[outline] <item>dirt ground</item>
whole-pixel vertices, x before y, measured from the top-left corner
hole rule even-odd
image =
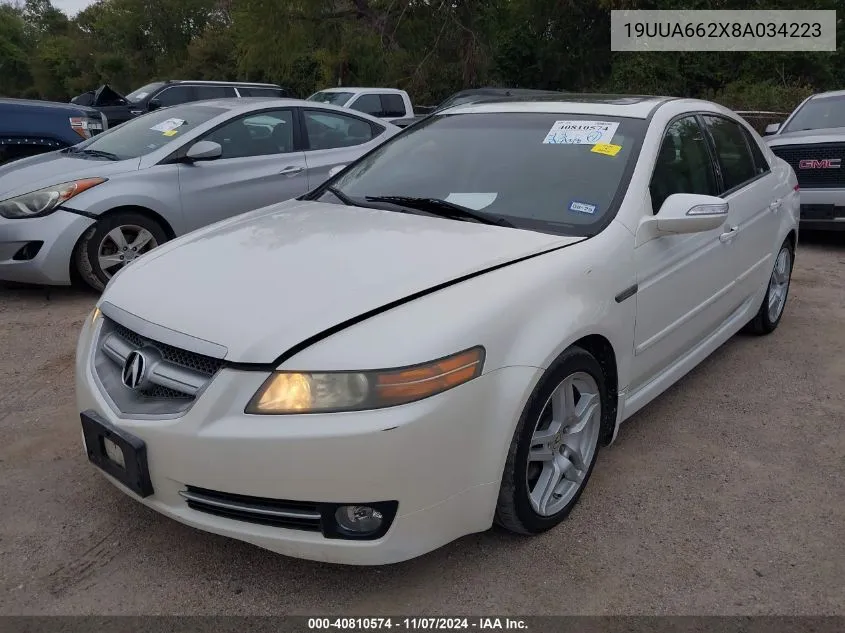
[[[561,527],[535,539],[518,538],[496,531],[470,536],[417,560],[385,568],[346,568],[285,558],[242,543],[192,530],[157,514],[124,496],[98,475],[83,455],[71,381],[77,331],[95,300],[94,294],[69,289],[57,290],[0,286],[0,614],[287,614],[396,615],[637,614],[845,614],[845,254],[845,235],[810,239],[802,236],[788,305],[781,327],[771,338],[736,337],[683,380],[625,425],[615,446],[603,452],[581,504]]]

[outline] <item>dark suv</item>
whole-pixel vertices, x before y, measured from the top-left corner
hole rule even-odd
[[[143,113],[163,107],[194,101],[210,99],[244,97],[275,97],[284,98],[292,96],[289,90],[274,84],[235,82],[170,80],[150,83],[124,96],[105,84],[95,91],[90,91],[73,98],[72,103],[93,107],[102,112],[108,120],[109,126],[113,127]]]

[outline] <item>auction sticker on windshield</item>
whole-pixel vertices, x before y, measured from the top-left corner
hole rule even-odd
[[[596,205],[578,201],[572,201],[569,206],[569,210],[580,213],[594,214],[597,208]]]
[[[545,138],[543,144],[575,144],[586,145],[605,144],[611,141],[619,125],[618,122],[567,120],[566,120],[556,121]]]
[[[183,120],[178,118],[170,118],[148,129],[154,131],[158,131],[163,133],[177,128],[187,123]]]

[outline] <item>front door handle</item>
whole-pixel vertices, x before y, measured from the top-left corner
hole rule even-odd
[[[782,204],[782,199],[778,199],[770,203],[769,207],[771,211],[776,212],[781,208]]]
[[[727,243],[731,242],[736,235],[738,231],[738,227],[733,225],[730,230],[720,235],[719,238],[722,243]]]
[[[305,169],[300,166],[287,166],[281,169],[279,173],[280,175],[291,176],[301,173]]]

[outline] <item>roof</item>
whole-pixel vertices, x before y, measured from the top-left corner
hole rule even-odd
[[[319,90],[320,93],[331,92],[337,93],[338,92],[372,92],[395,93],[402,93],[405,91],[397,88],[379,87],[334,87]]]
[[[631,95],[584,94],[574,93],[562,93],[558,95],[544,95],[516,97],[506,97],[500,100],[491,100],[454,106],[441,111],[437,114],[500,112],[529,112],[593,114],[599,116],[617,116],[646,119],[656,107],[670,100],[670,97]]]
[[[815,94],[811,96],[811,99],[823,98],[834,97],[841,97],[845,96],[845,90],[839,90],[835,91],[831,91]]]
[[[277,84],[253,82],[229,81],[190,80],[167,80],[160,83],[185,83],[205,85],[220,85],[227,86],[231,85],[235,86],[277,88],[281,88],[281,86]],[[160,82],[151,82],[155,84]]]

